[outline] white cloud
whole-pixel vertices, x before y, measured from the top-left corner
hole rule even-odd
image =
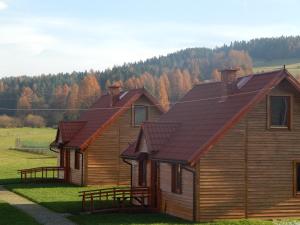
[[[8,6],[5,2],[1,1],[0,2],[0,11],[6,9]]]
[[[246,40],[257,37],[279,36],[283,34],[288,35],[294,35],[298,33],[298,27],[284,24],[263,24],[248,26],[189,23],[163,22],[158,23],[152,22],[147,23],[143,22],[109,21],[88,21],[69,18],[48,18],[42,17],[34,18],[17,18],[7,21],[0,19],[0,75],[20,75],[24,74],[33,75],[44,73],[71,72],[75,70],[79,71],[92,69],[105,69],[114,65],[119,65],[125,62],[131,62],[155,56],[162,55],[178,50],[189,47],[214,47],[235,40]]]

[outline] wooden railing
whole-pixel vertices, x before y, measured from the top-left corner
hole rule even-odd
[[[19,175],[20,173],[22,183],[23,182],[29,182],[54,181],[64,181],[64,172],[65,168],[63,167],[36,167],[38,168],[34,168],[24,169],[18,170]]]
[[[118,209],[131,208],[136,207],[141,208],[145,208],[149,206],[150,198],[151,195],[149,187],[117,187],[115,188],[111,188],[94,190],[84,191],[79,192],[79,196],[82,197],[82,211],[87,211],[91,212]],[[132,203],[135,201],[135,204]]]

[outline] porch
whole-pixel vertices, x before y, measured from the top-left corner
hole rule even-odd
[[[124,211],[128,212],[137,211],[155,211],[155,207],[151,203],[151,191],[149,187],[115,187],[113,188],[109,188],[93,190],[79,192],[79,195],[82,199],[82,212],[87,212],[91,213],[98,212],[105,212]]]
[[[63,167],[57,167],[53,166],[51,167],[40,167],[25,169],[18,170],[19,175],[20,173],[21,182],[64,182],[66,181],[65,177],[65,168]]]

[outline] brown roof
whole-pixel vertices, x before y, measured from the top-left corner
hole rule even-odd
[[[62,142],[65,143],[69,142],[73,137],[76,133],[78,133],[81,128],[86,124],[86,121],[61,121],[58,127],[60,135],[61,133]]]
[[[159,123],[151,122],[145,122],[142,126],[142,132],[139,134],[143,133],[145,136],[148,148],[151,152],[157,152],[171,137],[171,136],[176,130],[180,125],[180,123],[174,122],[163,122],[163,121]]]
[[[87,148],[90,143],[94,140],[96,136],[100,134],[106,126],[110,124],[116,118],[122,113],[130,108],[132,104],[142,96],[147,97],[152,104],[157,106],[157,108],[163,112],[163,109],[159,105],[157,100],[147,92],[144,88],[139,88],[141,89],[136,89],[125,92],[121,92],[119,96],[119,100],[111,107],[111,95],[107,94],[100,97],[93,106],[83,113],[80,117],[78,121],[74,121],[70,123],[84,123],[84,125],[79,129],[63,125],[71,122],[64,122],[60,123],[64,129],[59,129],[58,132],[62,132],[62,136],[70,137],[69,133],[72,134],[72,138],[68,138],[68,142],[63,147],[76,148],[83,150]]]
[[[172,135],[169,131],[164,135],[169,136],[167,141],[158,147],[155,144],[152,148],[156,149],[155,153],[151,155],[152,159],[179,161],[193,165],[219,138],[243,116],[246,112],[266,95],[271,89],[285,78],[298,90],[300,90],[298,82],[284,69],[265,73],[255,74],[240,78],[235,83],[230,86],[228,95],[224,97],[224,83],[220,82],[204,83],[196,86],[190,91],[186,95],[155,123],[151,123],[151,129],[146,124],[143,128],[146,135],[149,131],[151,134],[150,143],[145,135],[147,144],[155,143],[160,143],[161,136],[163,136],[164,130],[162,123],[170,122],[179,124],[177,128],[173,130]],[[128,149],[122,153],[122,157],[132,156],[133,149]],[[159,134],[155,136],[152,134],[154,130]]]

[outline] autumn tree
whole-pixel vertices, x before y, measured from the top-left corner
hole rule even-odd
[[[167,91],[168,85],[169,87],[168,81],[166,76],[161,76],[159,79],[159,100],[162,107],[163,108],[166,110],[168,110],[170,105],[168,93],[168,89]]]
[[[24,126],[29,127],[37,127],[35,128],[45,127],[45,121],[43,117],[36,115],[28,114],[24,119]]]
[[[66,104],[68,111],[67,109],[66,115],[67,119],[72,120],[72,119],[76,119],[78,117],[78,113],[79,113],[77,109],[79,106],[79,101],[78,97],[79,89],[78,85],[75,83],[71,86],[68,97],[67,98],[67,104]]]
[[[85,108],[86,108],[92,105],[95,101],[101,94],[101,89],[97,80],[95,76],[93,75],[89,75],[85,77],[84,78],[80,83],[79,88],[79,93],[78,93],[80,105]]]

